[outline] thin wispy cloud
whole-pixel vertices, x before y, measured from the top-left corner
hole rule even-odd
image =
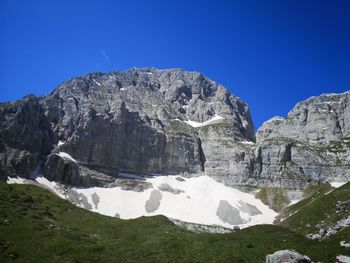
[[[103,56],[106,61],[109,62],[110,60],[109,56],[107,55],[106,50],[102,49],[99,49],[99,53]]]

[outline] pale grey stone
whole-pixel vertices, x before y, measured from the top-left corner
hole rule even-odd
[[[162,193],[157,190],[153,190],[150,195],[149,199],[146,201],[145,206],[145,210],[149,213],[156,211],[159,207],[161,203]]]
[[[100,201],[100,198],[98,194],[94,193],[91,195],[91,196],[93,204],[94,204],[96,209],[98,208],[98,205]]]
[[[220,200],[217,210],[216,215],[224,222],[232,225],[236,225],[243,224],[244,222],[240,215],[240,211],[236,208],[232,207],[232,205],[228,202],[225,200]]]
[[[248,203],[246,203],[240,200],[241,201],[238,201],[240,207],[239,208],[240,211],[244,213],[246,213],[250,216],[254,216],[260,214],[262,214],[262,212],[255,206]]]
[[[284,250],[276,251],[276,252],[272,254],[268,254],[266,257],[266,263],[279,263],[284,262],[297,263],[301,262],[306,263],[312,263],[311,259],[307,256],[303,255],[298,252],[294,250],[289,250],[288,249]]]
[[[178,194],[186,192],[183,190],[171,187],[169,184],[165,183],[162,184],[157,188],[161,191],[165,192],[169,192],[173,194]]]

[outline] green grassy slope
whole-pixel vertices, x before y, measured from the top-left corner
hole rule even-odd
[[[347,254],[339,248],[338,239],[323,241],[312,241],[283,227],[268,225],[254,226],[231,234],[216,234],[194,233],[181,229],[162,216],[150,217],[144,217],[133,220],[121,220],[101,215],[76,207],[46,190],[33,185],[8,185],[0,182],[0,262],[264,262],[266,254],[282,249],[291,248],[308,255],[315,261],[333,262],[337,253]]]
[[[309,197],[292,206],[287,210],[285,212],[289,217],[280,223],[280,225],[287,227],[303,235],[313,233],[319,229],[315,226],[320,224],[326,228],[332,227],[340,220],[350,216],[350,182],[326,194],[330,188],[326,185],[319,185],[319,191],[317,191]],[[348,241],[350,238],[350,228],[346,232],[348,236],[344,236]]]
[[[296,213],[300,210],[305,207],[307,207],[314,202],[314,201],[328,193],[334,189],[329,183],[320,183],[315,185],[311,185],[304,190],[303,199],[300,201],[296,203],[285,208],[280,214],[277,219],[275,223],[277,223],[282,219],[287,218]]]

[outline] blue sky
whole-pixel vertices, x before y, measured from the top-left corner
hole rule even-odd
[[[350,90],[350,1],[293,0],[273,1],[264,0],[248,1],[189,1],[148,0],[142,1],[72,1],[36,1],[0,0],[0,101],[19,99],[30,92],[40,96],[46,94],[67,79],[90,72],[100,71],[123,70],[134,66],[138,67],[181,68],[192,71],[198,71],[227,87],[230,91],[248,103],[256,127],[269,118],[278,115],[285,116],[296,103],[309,97],[323,93],[336,93]]]

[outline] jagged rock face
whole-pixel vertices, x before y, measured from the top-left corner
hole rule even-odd
[[[258,130],[256,144],[253,125],[247,105],[220,85],[199,74],[178,69],[164,70],[145,68],[105,74],[99,73],[90,74],[67,81],[45,97],[40,98],[30,97],[18,102],[0,105],[0,179],[12,176],[28,177],[29,172],[42,160],[42,173],[51,180],[76,186],[114,186],[132,187],[130,180],[125,183],[115,179],[123,172],[139,174],[195,174],[203,172],[228,186],[279,186],[287,188],[301,188],[310,183],[321,180],[348,180],[350,176],[350,111],[349,92],[311,98],[298,104],[289,114],[287,118],[276,117],[268,121]],[[63,158],[60,152],[68,154],[70,158]]]
[[[9,176],[15,176],[28,177],[29,173],[35,168],[39,160],[44,158],[53,149],[53,145],[58,142],[55,135],[51,129],[50,124],[44,114],[44,110],[39,103],[39,99],[33,96],[27,96],[23,100],[10,103],[6,103],[0,104],[0,178],[5,179]]]
[[[337,179],[343,181],[349,180],[350,172],[350,165],[349,161],[350,151],[349,137],[350,129],[350,92],[346,92],[342,94],[327,94],[316,97],[312,97],[305,101],[298,103],[286,118],[279,117],[275,117],[264,123],[257,132],[257,146],[261,151],[261,166],[262,170],[259,176],[267,176],[271,179],[271,184],[276,186],[281,185],[290,188],[299,188],[311,182]]]
[[[200,138],[197,131],[183,121],[190,120],[200,122],[206,121],[217,115],[223,117],[230,129],[233,140],[255,140],[252,123],[247,105],[220,85],[204,77],[200,74],[176,70],[133,69],[123,72],[112,72],[108,74],[91,74],[65,82],[54,91],[40,101],[42,106],[46,109],[45,113],[59,139],[65,142],[58,150],[70,153],[78,162],[100,167],[107,167],[115,170],[115,175],[119,170],[140,173],[157,173],[176,174],[184,172],[193,173],[203,172],[205,161]]]
[[[333,140],[338,140],[344,137],[350,130],[350,92],[346,92],[342,94],[326,94],[316,97],[312,97],[298,104],[291,110],[286,118],[278,117],[273,118],[263,124],[257,132],[256,136],[258,142],[271,138],[281,137],[285,137],[312,144],[321,143],[327,143]]]
[[[348,124],[350,110],[349,105],[349,92],[337,95],[323,95],[318,98],[312,98],[299,104],[286,118],[276,117],[265,123],[259,130],[257,134],[258,142],[254,143],[234,140],[231,129],[223,123],[219,123],[199,128],[198,132],[202,141],[203,151],[206,159],[205,166],[205,173],[228,185],[235,186],[272,186],[293,189],[302,188],[311,183],[319,181],[334,180],[345,181],[350,179],[350,140]],[[330,117],[325,118],[316,114],[318,110],[312,110],[322,106],[322,102],[326,102],[326,105],[333,105],[329,113],[332,117],[337,111],[337,120],[333,122],[327,122],[334,119]],[[304,123],[305,127],[301,127],[295,119],[301,107],[312,112],[309,117],[309,122]],[[319,136],[314,135],[313,124],[320,130]],[[310,139],[318,137],[319,141],[314,140]],[[341,133],[333,132],[341,129]],[[329,135],[322,137],[320,133]],[[291,123],[295,123],[295,129]]]

